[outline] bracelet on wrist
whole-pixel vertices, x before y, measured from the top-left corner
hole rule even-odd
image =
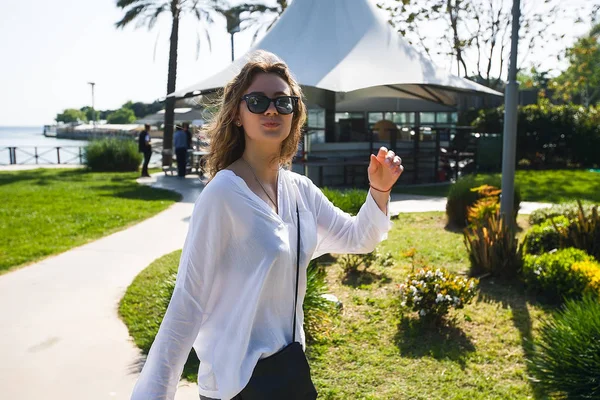
[[[370,185],[370,188],[374,189],[376,191],[384,193],[390,192],[392,188],[390,186],[390,189],[386,190],[381,190],[374,187],[375,186]]]

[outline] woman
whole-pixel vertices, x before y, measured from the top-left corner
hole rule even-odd
[[[306,289],[306,268],[310,260],[326,253],[368,253],[386,237],[390,224],[387,208],[391,188],[402,172],[401,160],[392,152],[382,147],[377,155],[371,156],[368,172],[371,189],[357,217],[351,217],[334,206],[310,180],[280,167],[289,164],[296,153],[306,115],[301,90],[285,64],[271,53],[258,52],[225,88],[220,110],[207,130],[212,144],[206,168],[211,179],[195,204],[181,258],[173,296],[133,393],[132,400],[173,399],[184,364],[193,346],[200,361],[198,378],[200,399],[241,399],[240,393],[247,385],[259,360],[277,353],[298,337],[304,348],[302,303]],[[295,331],[293,325],[297,251],[300,269]],[[300,245],[297,249],[297,224],[300,223]]]

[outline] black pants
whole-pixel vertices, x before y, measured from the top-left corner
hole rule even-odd
[[[186,173],[187,159],[187,148],[177,148],[175,149],[177,162],[178,170],[178,176],[183,177],[185,177]]]
[[[149,164],[152,153],[152,151],[151,150],[147,150],[143,152],[144,156],[144,158],[142,170],[142,176],[146,176],[149,175],[148,172],[148,164]]]

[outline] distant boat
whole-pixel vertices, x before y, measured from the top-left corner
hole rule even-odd
[[[57,136],[56,125],[44,125],[43,131],[43,135],[46,137],[55,137]]]

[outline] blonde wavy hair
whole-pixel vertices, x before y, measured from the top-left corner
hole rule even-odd
[[[208,178],[212,179],[216,173],[227,167],[242,156],[245,149],[245,136],[243,127],[239,127],[235,125],[239,112],[239,107],[242,97],[253,82],[255,76],[260,73],[274,73],[281,77],[289,86],[291,90],[291,95],[300,97],[293,115],[290,134],[282,143],[279,159],[279,164],[289,166],[297,151],[298,145],[302,135],[302,129],[306,120],[306,108],[302,99],[302,91],[300,86],[293,77],[287,65],[274,54],[264,51],[258,51],[253,54],[237,76],[226,85],[221,96],[217,101],[218,111],[204,130],[210,141],[209,153],[207,157],[205,169]]]

